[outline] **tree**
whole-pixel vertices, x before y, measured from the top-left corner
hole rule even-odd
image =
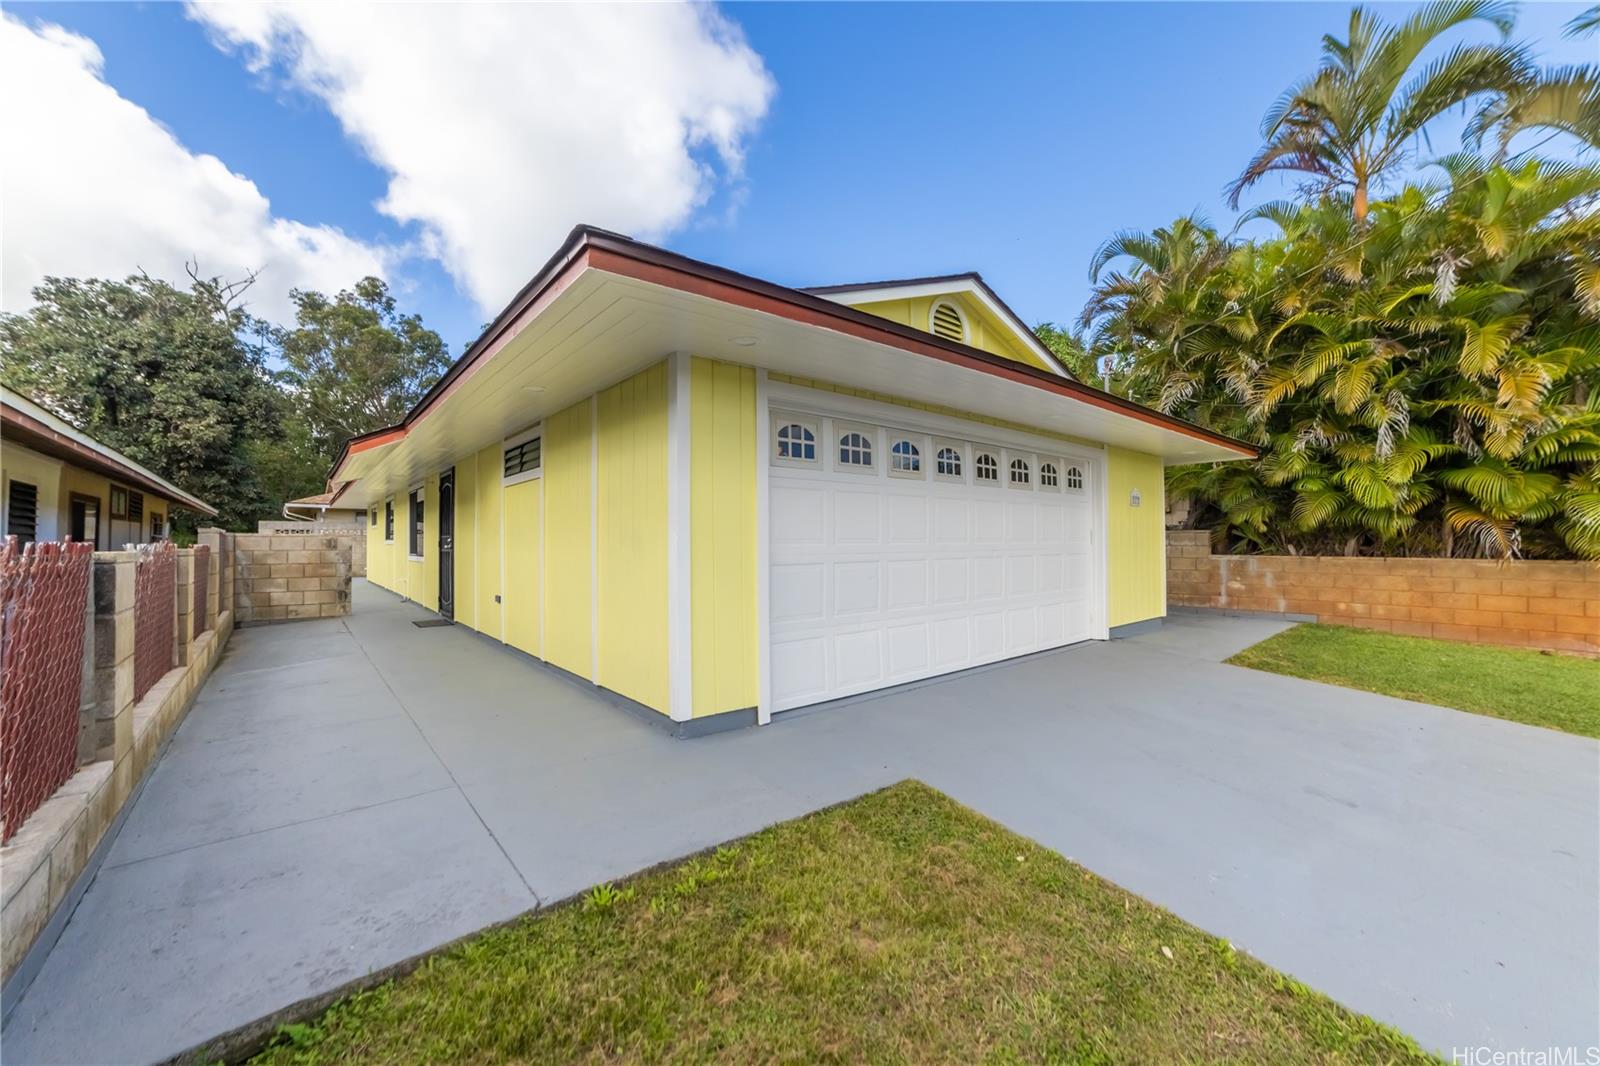
[[[1353,216],[1358,223],[1366,219],[1373,187],[1403,167],[1424,128],[1447,109],[1485,93],[1501,96],[1524,91],[1538,80],[1534,65],[1523,49],[1503,42],[1514,27],[1514,5],[1487,0],[1435,0],[1396,26],[1387,25],[1366,7],[1351,10],[1346,40],[1324,36],[1322,65],[1316,74],[1286,91],[1268,111],[1262,123],[1263,147],[1229,188],[1230,205],[1237,208],[1242,193],[1271,172],[1306,174],[1312,194],[1348,193]],[[1421,53],[1448,31],[1474,21],[1489,22],[1501,32],[1501,44],[1457,46],[1413,74]]]
[[[1080,339],[1070,332],[1057,326],[1054,322],[1046,321],[1035,325],[1033,332],[1055,357],[1060,364],[1079,380],[1091,384],[1099,384],[1100,375],[1094,361],[1089,355]]]
[[[275,436],[279,426],[274,391],[265,368],[258,326],[235,302],[250,281],[231,284],[191,272],[189,292],[141,274],[122,280],[49,278],[34,290],[35,305],[25,313],[0,315],[0,375],[6,383],[86,432],[218,508],[218,520],[230,528],[253,528],[256,518],[275,509],[250,458],[250,441]],[[179,511],[175,525],[192,530],[197,516]]]
[[[295,290],[291,295],[296,308],[296,326],[276,331],[275,339],[286,367],[281,376],[325,466],[330,464],[343,442],[354,435],[397,423],[449,366],[447,347],[437,333],[423,326],[419,316],[400,314],[383,280],[367,276],[351,290],[342,291],[331,301],[318,292]]]
[[[1259,241],[1228,241],[1183,219],[1153,235],[1123,235],[1103,248],[1095,267],[1127,255],[1135,265],[1102,281],[1091,300],[1097,342],[1120,348],[1125,390],[1162,408],[1260,445],[1260,461],[1180,468],[1169,476],[1169,495],[1197,502],[1196,522],[1212,525],[1219,542],[1236,549],[1349,553],[1600,556],[1600,214],[1572,209],[1600,193],[1600,168],[1530,161],[1512,169],[1465,153],[1440,160],[1444,182],[1407,186],[1390,199],[1373,201],[1367,225],[1355,226],[1345,197],[1267,206],[1251,214],[1277,223],[1282,235]]]

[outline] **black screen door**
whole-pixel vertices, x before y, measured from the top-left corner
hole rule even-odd
[[[438,600],[439,614],[446,619],[453,619],[454,601],[453,536],[454,522],[454,470],[452,468],[440,474],[438,514],[439,595]]]

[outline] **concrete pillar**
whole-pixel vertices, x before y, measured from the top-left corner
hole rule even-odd
[[[132,752],[134,738],[132,709],[134,702],[135,672],[134,651],[135,629],[134,609],[137,555],[134,551],[96,552],[93,578],[94,622],[94,721],[90,742],[80,741],[80,753],[88,747],[94,759],[118,761]]]
[[[94,565],[91,561],[84,607],[85,623],[81,669],[78,743],[77,762],[81,764],[94,761],[97,747],[96,732],[96,626]]]
[[[193,613],[194,552],[192,548],[181,548],[176,550],[176,584],[175,601],[176,615],[175,666],[184,666],[190,662],[193,654],[193,641],[196,635]]]
[[[224,534],[222,530],[212,527],[198,529],[197,540],[199,544],[208,547],[210,556],[207,598],[207,620],[206,629],[216,631],[219,614],[226,609],[225,598],[222,588],[222,554]],[[231,585],[231,575],[227,576]]]

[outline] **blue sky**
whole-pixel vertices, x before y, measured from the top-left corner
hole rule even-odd
[[[1259,116],[1280,90],[1315,67],[1321,33],[1342,33],[1348,5],[1309,3],[1067,4],[733,4],[720,9],[739,28],[776,88],[739,137],[742,171],[703,143],[688,154],[708,172],[703,203],[649,235],[681,252],[787,284],[804,285],[978,269],[1027,321],[1074,319],[1088,291],[1087,262],[1097,243],[1119,228],[1151,228],[1196,208],[1227,225],[1221,191],[1257,145]],[[393,176],[320,98],[277,67],[253,71],[240,48],[223,48],[177,4],[15,4],[6,11],[32,25],[47,20],[92,41],[104,56],[103,79],[117,94],[148,112],[192,153],[214,155],[269,199],[271,214],[407,253],[388,262],[405,308],[418,311],[459,352],[495,309],[442,260],[418,251],[426,228],[377,210]],[[1533,4],[1523,8],[1518,30],[1551,64],[1593,61],[1597,40],[1561,40],[1559,26],[1582,8],[1580,4]],[[505,256],[506,295],[555,249],[546,227]],[[569,220],[611,224],[603,199]],[[520,165],[559,167],[560,159],[535,147]],[[485,197],[483,211],[518,212],[517,199]],[[463,189],[459,203],[429,209],[474,211],[474,190]],[[1456,146],[1448,133],[1435,143],[1442,152]],[[1394,18],[1409,6],[1381,7]]]

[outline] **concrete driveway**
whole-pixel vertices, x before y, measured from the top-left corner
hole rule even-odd
[[[1487,1045],[1498,1049],[1600,1045],[1600,744],[1549,731],[1222,665],[1219,660],[1282,627],[1271,621],[1176,616],[1164,629],[1130,640],[1084,645],[824,711],[783,715],[773,726],[687,741],[671,740],[595,694],[461,628],[413,628],[423,611],[358,582],[354,617],[242,631],[153,774],[96,879],[3,1034],[6,1062],[148,1062],[472,930],[646,866],[911,776],[918,778],[1436,1049]]]

